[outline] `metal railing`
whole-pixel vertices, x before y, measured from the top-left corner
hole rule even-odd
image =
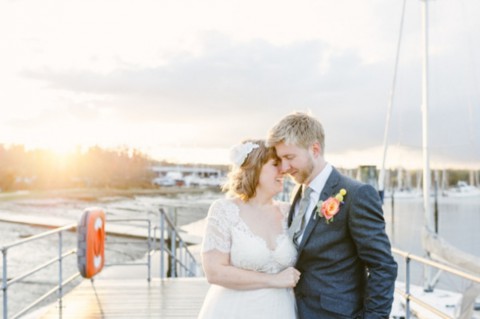
[[[62,300],[64,293],[64,287],[80,276],[80,272],[76,272],[64,281],[63,278],[63,262],[65,258],[72,255],[76,255],[77,250],[76,247],[64,252],[63,232],[76,230],[78,224],[70,224],[17,241],[8,244],[1,247],[3,272],[2,277],[3,307],[3,318],[18,318],[31,310],[52,295],[57,292],[58,304],[59,308],[62,309]],[[180,235],[175,225],[168,216],[164,209],[160,208],[158,215],[158,221],[159,225],[154,227],[153,237],[151,229],[152,220],[148,219],[108,219],[107,223],[118,222],[143,222],[147,223],[148,232],[147,236],[147,262],[109,263],[104,266],[109,267],[114,265],[133,266],[144,265],[148,267],[147,280],[151,281],[151,268],[152,263],[151,258],[156,248],[159,250],[160,260],[160,278],[171,277],[196,276],[198,264],[189,249],[186,243]],[[8,291],[10,286],[23,281],[34,274],[56,263],[58,261],[58,281],[55,287],[43,295],[11,317],[8,317]],[[11,249],[58,233],[58,256],[19,275],[11,278],[8,277],[8,251]],[[160,232],[158,248],[154,245],[157,239],[156,234],[157,229]],[[165,258],[168,258],[168,271],[165,273]],[[123,242],[115,242],[116,245]],[[177,273],[177,267],[180,269]]]
[[[166,277],[173,277],[183,276],[192,277],[197,276],[197,270],[198,264],[195,258],[188,248],[186,243],[180,235],[174,223],[170,219],[167,213],[163,208],[159,208],[159,213],[160,219],[158,228],[156,226],[154,233],[159,228],[160,234],[160,276],[163,280]],[[168,256],[169,261],[168,264],[168,271],[165,273],[165,252]],[[167,246],[166,241],[168,235],[170,247]],[[180,268],[180,272],[177,275],[177,264]]]
[[[106,267],[117,265],[128,266],[137,266],[142,265],[147,266],[147,281],[151,282],[151,256],[153,252],[152,245],[153,239],[151,235],[151,229],[152,229],[151,225],[152,223],[150,219],[146,218],[141,219],[141,218],[128,218],[124,219],[108,219],[107,221],[108,223],[117,222],[146,222],[148,231],[147,234],[147,262],[135,262],[137,261],[132,262],[118,263],[119,262],[113,263],[106,263],[105,266]],[[115,242],[115,244],[122,244],[127,242]]]
[[[71,224],[62,227],[26,238],[6,245],[1,247],[2,255],[2,265],[3,269],[2,280],[3,302],[3,317],[4,319],[8,318],[8,288],[14,284],[20,282],[25,279],[55,263],[58,262],[59,267],[58,272],[58,282],[57,286],[50,290],[14,315],[10,318],[17,318],[23,315],[56,292],[58,292],[59,300],[59,305],[61,308],[61,297],[63,294],[63,287],[74,280],[76,278],[80,276],[79,271],[63,281],[63,260],[68,256],[76,254],[76,249],[72,249],[64,253],[63,250],[63,232],[77,229],[76,228],[76,224]],[[15,277],[8,279],[8,265],[7,254],[10,249],[37,240],[56,234],[59,236],[58,243],[58,256]]]
[[[406,271],[405,278],[405,291],[396,288],[395,291],[405,299],[405,311],[406,319],[411,318],[411,312],[410,301],[440,317],[446,319],[452,319],[454,318],[429,304],[410,294],[410,263],[412,260],[422,264],[433,267],[439,270],[447,272],[467,280],[480,284],[480,277],[472,275],[457,269],[434,261],[426,258],[420,257],[392,247],[392,253],[402,256],[405,260]]]
[[[159,262],[160,266],[159,273],[161,278],[169,277],[173,278],[178,277],[188,277],[197,276],[197,268],[199,264],[193,254],[188,248],[186,241],[182,238],[179,231],[170,216],[174,215],[174,211],[166,212],[164,208],[160,208],[158,212],[158,226],[153,227],[153,237],[151,234],[151,219],[108,219],[108,223],[113,222],[122,222],[143,221],[148,223],[148,237],[147,242],[148,246],[147,253],[147,262],[143,263],[133,262],[135,263],[110,264],[107,266],[116,265],[146,265],[148,268],[148,276],[147,280],[151,281],[151,257],[154,251],[158,248],[159,252]],[[154,246],[158,237],[159,243],[158,247]],[[168,258],[168,263],[165,262],[165,258]],[[160,233],[157,238],[157,231]],[[167,265],[167,271],[164,270]]]

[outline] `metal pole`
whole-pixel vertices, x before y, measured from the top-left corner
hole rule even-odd
[[[391,229],[392,239],[396,238],[395,237],[394,234],[395,214],[395,204],[394,206],[395,198],[395,189],[392,184],[391,206]]]
[[[422,136],[423,160],[424,164],[423,175],[423,192],[425,216],[427,226],[430,227],[432,223],[431,222],[430,206],[429,203],[430,184],[431,176],[430,178],[429,155],[428,148],[429,144],[428,131],[428,32],[427,28],[428,24],[428,0],[422,0],[423,17],[424,43],[423,67],[422,90],[422,124],[423,132]]]
[[[161,246],[159,250],[160,260],[160,276],[163,280],[164,278],[164,247],[165,243],[164,232],[164,225],[165,221],[164,220],[165,218],[163,209],[160,209],[160,246]]]
[[[434,187],[434,230],[437,235],[439,230],[439,229],[438,225],[439,221],[438,200],[438,178],[437,180],[438,175],[436,172],[435,176]]]
[[[408,257],[406,257],[406,297],[407,295],[406,302],[406,319],[410,319],[410,258]]]
[[[397,47],[395,63],[394,68],[394,75],[391,89],[389,102],[387,110],[386,120],[386,124],[384,134],[383,145],[384,145],[382,161],[382,165],[379,176],[378,182],[379,188],[379,193],[383,204],[384,201],[385,183],[385,170],[386,158],[388,146],[388,142],[390,121],[392,108],[394,100],[394,96],[396,83],[398,66],[401,44],[403,28],[405,12],[406,0],[404,0],[403,5],[400,25],[400,29]]]
[[[152,221],[148,220],[148,233],[147,246],[148,252],[147,256],[148,270],[148,274],[147,281],[150,282],[151,280],[151,222]]]
[[[59,310],[61,314],[62,308],[62,301],[63,291],[62,287],[63,277],[62,270],[63,272],[62,265],[62,257],[63,243],[62,232],[58,232],[59,238],[59,243],[58,247],[59,261],[58,259],[59,265],[59,277],[58,286],[59,306]]]
[[[430,201],[430,185],[431,181],[429,157],[429,138],[428,131],[429,133],[428,123],[429,125],[428,116],[428,0],[422,0],[422,5],[423,17],[422,21],[423,31],[423,49],[424,53],[423,55],[422,100],[422,139],[423,161],[423,197],[424,211],[425,225],[428,231],[432,231],[432,217]],[[432,291],[431,280],[432,275],[430,268],[426,267],[424,273],[424,291]]]
[[[422,125],[423,131],[422,138],[423,160],[423,191],[424,209],[426,225],[432,230],[432,219],[430,205],[430,185],[431,181],[429,161],[429,145],[428,130],[429,132],[428,123],[428,32],[427,28],[428,24],[428,0],[422,0],[423,18],[423,29],[424,31],[423,35],[424,39],[423,48],[424,51],[423,60],[422,95]]]
[[[180,249],[179,254],[180,252],[181,260],[183,265],[186,265],[186,249],[185,244],[182,240],[181,242]],[[185,266],[182,266],[181,271],[181,276],[184,277],[185,277]]]
[[[172,213],[171,213],[173,217],[171,220],[173,221],[174,227],[177,227],[178,223],[178,210],[177,212],[178,207],[172,207]]]
[[[8,307],[7,286],[7,251],[6,249],[2,249],[2,257],[3,271],[2,280],[3,300],[3,319],[7,319],[8,315]]]
[[[171,278],[175,278],[176,276],[176,233],[174,229],[172,229],[171,234],[171,239],[170,237],[171,245],[171,255],[172,253],[171,259],[171,263],[170,267],[171,273]]]
[[[180,238],[179,239],[178,246],[177,251],[178,249],[178,259],[180,262],[180,269],[179,267],[177,276],[182,277],[183,275],[183,267],[181,266],[183,263],[183,254],[182,247],[183,249],[183,244]]]
[[[195,263],[195,261],[189,253],[188,260],[188,267],[189,275],[187,276],[196,276],[193,274],[196,274],[196,269],[193,264]]]

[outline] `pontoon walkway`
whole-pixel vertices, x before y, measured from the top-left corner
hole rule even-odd
[[[60,318],[64,319],[83,318],[93,319],[102,318],[197,318],[201,306],[209,286],[204,277],[199,277],[156,279],[148,282],[144,273],[139,267],[111,266],[95,277],[93,283],[87,279],[63,297],[61,309],[58,304],[50,305],[46,313],[36,316],[36,318],[49,319]]]

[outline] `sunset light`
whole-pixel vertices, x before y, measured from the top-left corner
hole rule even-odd
[[[47,0],[0,0],[0,239],[2,286],[1,318],[164,318],[253,318],[276,319],[309,318],[430,318],[434,316],[480,319],[480,95],[480,0]],[[95,267],[95,260],[105,261],[106,267]],[[92,259],[95,272],[85,272]]]
[[[106,148],[133,147],[158,159],[170,159],[180,162],[225,162],[227,148],[246,138],[264,138],[269,128],[283,115],[296,111],[311,112],[325,124],[329,155],[343,158],[343,154],[361,151],[363,155],[348,158],[352,166],[361,165],[364,158],[373,156],[371,150],[382,147],[386,113],[397,43],[401,5],[375,1],[322,3],[308,0],[298,2],[293,11],[290,2],[278,1],[207,2],[188,1],[184,2],[142,1],[133,4],[128,1],[54,1],[46,3],[29,1],[5,1],[0,4],[2,41],[0,48],[2,52],[0,82],[0,144],[49,149],[61,154],[97,145]],[[480,165],[480,131],[473,129],[480,124],[479,97],[475,84],[480,65],[472,60],[480,50],[480,38],[475,34],[480,28],[476,13],[480,12],[480,2],[468,0],[462,8],[449,0],[434,4],[431,14],[432,94],[431,127],[432,157],[447,165]],[[405,26],[392,119],[390,143],[415,153],[421,145],[420,114],[420,1],[407,6]]]

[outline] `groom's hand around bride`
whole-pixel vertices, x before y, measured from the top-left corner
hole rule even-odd
[[[298,282],[300,278],[301,273],[296,269],[293,267],[289,267],[284,270],[276,274],[272,275],[272,286],[275,288],[291,288],[295,287]]]

